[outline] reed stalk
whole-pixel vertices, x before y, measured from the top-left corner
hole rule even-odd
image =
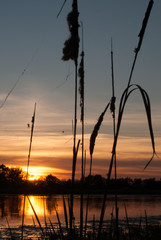
[[[31,201],[28,195],[27,198],[29,202],[34,214],[37,221],[42,232],[42,236],[44,233],[44,232],[40,222],[37,214]]]
[[[84,174],[84,54],[83,37],[83,24],[81,21],[82,31],[82,48],[81,59],[79,68],[78,73],[80,80],[79,88],[80,98],[81,117],[80,119],[82,124],[82,150],[81,167],[81,190],[80,207],[80,240],[82,239],[83,233],[83,192]]]
[[[73,146],[73,160],[72,175],[72,189],[70,203],[70,230],[72,236],[73,228],[73,217],[74,219],[73,214],[74,198],[74,190],[75,174],[76,168],[77,154],[79,149],[80,139],[78,141],[77,148],[76,150]]]
[[[44,219],[46,231],[47,234],[48,231],[48,227],[46,217],[45,204],[45,200],[43,195],[43,201],[44,215]]]
[[[58,18],[62,11],[65,4],[67,0],[64,0],[64,1],[57,15],[57,19]]]
[[[66,226],[67,233],[68,231],[68,218],[66,205],[64,195],[63,196],[63,202],[64,210],[64,214]]]
[[[83,174],[85,177],[86,169],[86,149],[84,152],[84,165]]]
[[[147,213],[145,209],[145,218],[146,230],[148,227],[148,222]]]
[[[126,105],[127,100],[132,91],[136,90],[135,89],[131,90],[131,82],[132,77],[137,58],[139,52],[141,47],[145,31],[150,14],[153,4],[153,0],[150,0],[144,17],[141,30],[138,36],[139,36],[139,42],[137,47],[135,50],[135,54],[134,59],[131,70],[127,86],[126,90],[124,92],[120,101],[120,105],[118,117],[117,125],[114,142],[113,144],[112,155],[108,173],[107,181],[107,185],[105,191],[102,207],[100,218],[100,222],[99,227],[97,239],[99,240],[101,235],[101,231],[104,217],[105,207],[106,200],[107,196],[107,188],[110,181],[112,168],[113,167],[113,163],[115,159],[116,149],[117,142],[123,114],[125,105]],[[149,128],[152,142],[153,151],[153,155],[148,164],[149,164],[151,160],[152,160],[155,153],[155,149],[154,142],[153,133],[151,123],[151,122],[150,102],[147,95],[143,89],[140,89],[140,86],[137,85],[137,88],[140,90],[144,103],[148,119]],[[131,91],[129,92],[130,89]]]
[[[94,127],[93,131],[90,138],[90,163],[89,178],[91,175],[92,171],[93,155],[96,139],[100,128],[104,118],[104,116],[107,110],[110,105],[110,101],[105,108],[104,110],[99,117],[99,118],[95,126]],[[85,227],[84,234],[86,238],[87,221],[88,217],[88,211],[89,199],[89,195],[88,193],[86,208],[85,223]]]
[[[126,205],[124,204],[125,211],[126,219],[128,230],[129,236],[129,240],[131,240],[131,229],[130,228],[128,215]]]
[[[55,230],[50,218],[49,217],[49,221],[54,235],[56,235]]]
[[[32,215],[33,224],[37,237],[38,237],[37,229],[36,226],[35,221],[33,216]]]
[[[95,215],[93,215],[93,239],[95,239],[95,230],[96,232],[95,225]]]
[[[113,219],[113,208],[112,210],[110,223],[109,234],[109,240],[112,240],[112,233]]]
[[[104,118],[104,116],[107,110],[110,105],[110,101],[105,108],[104,110],[99,117],[97,122],[95,126],[94,127],[93,131],[90,138],[90,159],[91,157],[90,164],[90,169],[89,174],[91,177],[92,166],[93,160],[92,158],[94,150],[95,144],[96,139],[100,128]]]
[[[11,240],[13,237],[12,231],[7,217],[6,215],[6,220],[10,234]]]
[[[62,228],[61,223],[58,212],[57,211],[55,207],[55,209],[57,218],[59,227],[59,232],[62,240],[64,240],[64,236]]]
[[[73,220],[73,190],[74,184],[75,178],[74,180],[75,175],[74,168],[75,170],[76,158],[77,155],[76,150],[76,144],[77,124],[77,72],[78,62],[79,42],[79,37],[78,30],[79,26],[78,21],[78,16],[79,16],[77,0],[73,0],[72,9],[72,11],[68,14],[67,19],[70,35],[69,39],[65,41],[63,51],[63,55],[62,60],[66,61],[70,60],[70,59],[74,61],[75,67],[75,97],[74,116],[74,125],[73,144],[73,158],[72,177],[72,187],[70,213],[70,230],[72,233],[72,228],[73,228],[72,224]]]
[[[85,239],[86,237],[87,223],[88,218],[88,214],[89,200],[89,193],[87,197],[86,210],[85,221],[84,234]]]
[[[26,180],[26,184],[28,180],[29,171],[29,167],[30,159],[32,144],[32,140],[34,131],[35,118],[36,112],[36,103],[35,103],[33,116],[32,117],[31,124],[32,122],[31,131],[30,138],[29,151],[27,165]],[[23,240],[24,223],[25,211],[25,204],[26,200],[26,196],[24,193],[24,200],[23,207],[22,220],[22,224],[21,239]]]
[[[116,99],[115,94],[114,77],[114,68],[113,57],[113,53],[112,38],[111,40],[111,67],[112,83],[112,96],[110,105],[110,109],[112,114],[113,120],[113,136],[115,140],[116,129],[116,125],[115,112],[115,103]],[[116,192],[115,197],[115,208],[116,224],[116,232],[117,240],[119,240],[119,230],[118,213],[119,209],[118,208],[118,197]],[[117,180],[117,167],[116,158],[116,154],[115,152],[114,159],[114,167],[115,171],[114,169],[115,175],[115,184]]]

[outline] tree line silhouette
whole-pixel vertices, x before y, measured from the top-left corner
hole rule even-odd
[[[72,183],[71,179],[65,180],[61,180],[54,175],[50,174],[45,177],[40,177],[38,180],[26,181],[25,174],[21,168],[8,167],[2,164],[0,167],[0,193],[12,193],[23,194],[21,193],[31,194],[38,193],[43,194],[54,193],[63,194],[67,194],[71,193]],[[154,193],[161,194],[161,179],[158,180],[154,178],[145,179],[137,178],[132,179],[128,177],[126,178],[111,179],[108,188],[108,192],[112,194],[116,192],[119,194],[133,194],[137,193],[142,194]],[[106,185],[106,178],[102,177],[102,176],[98,174],[96,175],[90,175],[84,178],[83,186],[80,180],[76,180],[75,183],[74,192],[79,195],[82,191],[85,193],[95,193],[102,194]]]

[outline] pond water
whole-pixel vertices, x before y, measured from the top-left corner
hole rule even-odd
[[[141,218],[143,223],[145,220],[145,216],[147,215],[148,222],[152,224],[155,223],[160,223],[161,219],[161,196],[157,195],[135,195],[133,196],[125,195],[118,196],[119,218],[119,223],[122,224],[126,221],[125,206],[126,206],[128,217],[130,222],[139,222]],[[21,231],[23,209],[24,199],[24,195],[0,195],[0,239],[4,238],[12,232],[12,234],[20,235]],[[32,204],[40,222],[43,227],[45,226],[45,217],[47,224],[52,224],[56,227],[58,222],[56,214],[56,209],[58,213],[60,220],[63,226],[65,223],[64,213],[63,196],[61,195],[53,195],[43,196],[39,195],[37,196],[33,195],[28,197]],[[32,208],[26,196],[25,207],[25,212],[24,225],[25,223],[24,235],[29,236],[34,240],[35,234],[35,229],[37,229],[37,235],[39,232],[39,226]],[[89,197],[88,217],[88,221],[89,225],[92,224],[93,218],[97,221],[99,220],[103,198],[103,195],[93,195]],[[106,223],[111,220],[112,212],[114,215],[114,201],[115,197],[111,194],[107,199],[105,216],[104,219]],[[74,196],[74,209],[75,225],[79,224],[80,208],[80,196]],[[84,198],[84,204],[83,208],[85,217],[87,198],[87,194]],[[67,208],[68,206],[70,196],[66,195],[64,196]]]

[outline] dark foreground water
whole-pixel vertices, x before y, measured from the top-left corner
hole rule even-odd
[[[147,216],[148,223],[153,224],[160,224],[161,220],[161,196],[156,195],[148,196],[150,195],[142,196],[138,195],[132,196],[126,195],[118,196],[119,218],[119,224],[122,225],[126,223],[125,206],[126,206],[128,216],[130,223],[139,223],[141,220],[143,225]],[[20,236],[21,232],[22,218],[23,209],[24,197],[23,195],[0,195],[0,239],[5,238],[11,234],[15,236]],[[58,223],[56,215],[56,209],[58,213],[63,227],[65,225],[64,212],[63,199],[62,195],[39,196],[35,196],[31,195],[33,196],[29,196],[31,202],[42,226],[45,227],[45,218],[48,226],[52,223],[55,228],[57,228]],[[25,205],[25,217],[24,222],[25,226],[24,231],[24,236],[33,238],[39,235],[40,231],[39,226],[34,213],[28,200],[26,198]],[[91,228],[93,219],[94,218],[96,222],[99,221],[103,197],[102,195],[94,195],[90,197],[89,203],[88,222],[88,228]],[[110,223],[112,215],[114,215],[114,196],[109,196],[107,199],[106,210],[104,219],[106,224]],[[75,195],[74,202],[74,212],[75,222],[76,226],[79,225],[80,207],[80,197]],[[84,196],[84,215],[85,217],[86,208],[87,196]],[[68,209],[69,196],[65,194],[65,201]]]

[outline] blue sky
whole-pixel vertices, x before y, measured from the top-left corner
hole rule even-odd
[[[0,104],[4,100],[6,95],[19,78],[17,85],[1,109],[0,126],[0,138],[1,142],[0,153],[0,162],[12,166],[25,166],[28,153],[30,131],[27,126],[31,119],[35,102],[37,103],[36,119],[31,162],[31,166],[49,168],[47,173],[57,173],[61,178],[66,170],[66,177],[70,176],[72,153],[72,121],[74,114],[74,67],[73,62],[62,62],[62,49],[65,41],[69,36],[66,17],[71,9],[72,0],[67,0],[59,18],[56,17],[64,0],[2,0],[0,10],[0,27],[1,31],[0,46]],[[138,36],[149,0],[121,1],[105,0],[99,1],[79,0],[78,4],[80,14],[78,19],[84,23],[85,75],[85,123],[87,156],[89,157],[89,137],[100,114],[111,97],[110,42],[113,38],[114,64],[115,82],[117,102],[117,109],[121,95],[127,84],[134,56],[134,50],[138,45]],[[118,149],[118,161],[120,165],[120,176],[125,176],[129,174],[139,176],[159,176],[161,165],[157,158],[144,174],[141,170],[151,156],[151,148],[146,118],[141,98],[137,93],[130,99],[125,112],[119,138]],[[158,154],[160,153],[161,133],[161,113],[160,109],[161,99],[160,95],[161,83],[160,79],[161,73],[161,50],[160,46],[161,38],[160,24],[161,20],[161,4],[160,0],[155,0],[143,41],[135,67],[132,83],[140,84],[148,93],[151,101],[153,126],[156,139],[156,146]],[[112,147],[112,121],[110,113],[107,113],[97,141],[94,156],[94,173],[106,174]],[[81,131],[79,120],[78,122],[78,135]],[[79,117],[80,111],[78,111],[78,121]],[[78,162],[78,173],[79,171],[79,160]]]

